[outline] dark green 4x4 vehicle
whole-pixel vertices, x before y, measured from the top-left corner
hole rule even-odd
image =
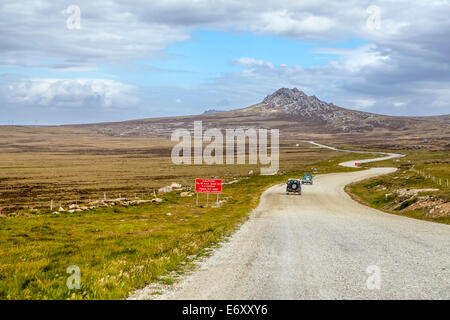
[[[299,179],[288,179],[287,185],[286,188],[286,194],[294,193],[300,195],[301,195],[301,180]]]

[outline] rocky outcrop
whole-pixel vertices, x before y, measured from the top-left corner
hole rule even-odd
[[[309,96],[304,93],[296,88],[291,89],[285,88],[281,88],[274,93],[265,97],[262,103],[268,106],[268,108],[282,110],[288,112],[300,112],[306,115],[310,116],[318,113],[338,111],[338,107],[334,106],[333,104],[329,104],[320,100],[314,96]]]

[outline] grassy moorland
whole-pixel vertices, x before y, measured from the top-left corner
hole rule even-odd
[[[249,171],[259,172],[257,165],[215,165],[177,166],[170,161],[171,150],[173,145],[168,138],[142,136],[130,137],[120,137],[106,136],[84,129],[68,127],[0,127],[0,209],[3,213],[10,214],[33,209],[49,209],[51,200],[55,205],[66,207],[72,203],[85,203],[103,198],[105,193],[107,198],[116,198],[120,196],[130,198],[146,198],[159,188],[175,182],[185,185],[192,185],[194,178],[216,176],[232,179],[236,176],[247,175]],[[280,170],[286,172],[294,170],[299,163],[306,164],[342,155],[330,150],[313,148],[308,144],[301,144],[297,147],[297,141],[282,141],[280,148]]]
[[[347,154],[330,158],[330,152],[317,150],[325,160],[305,165],[298,156],[296,170],[273,176],[252,175],[240,178],[239,182],[226,185],[220,198],[228,200],[216,208],[195,207],[195,197],[180,197],[179,191],[163,194],[161,203],[148,203],[137,206],[105,208],[99,208],[82,212],[53,214],[47,210],[28,212],[0,218],[0,299],[123,299],[132,291],[153,282],[160,281],[172,271],[179,270],[197,256],[204,254],[205,249],[217,243],[235,229],[257,205],[261,194],[268,186],[285,181],[289,177],[298,175],[315,167],[319,173],[355,170],[338,166],[339,162],[352,159],[355,155]],[[66,270],[69,265],[77,265],[81,271],[81,290],[68,290],[66,283],[68,276]]]
[[[363,165],[367,167],[379,166],[398,167],[397,171],[391,174],[370,179],[349,185],[346,189],[355,199],[365,204],[390,213],[431,221],[450,224],[450,188],[446,181],[450,184],[450,151],[442,151],[427,152],[419,151],[407,151],[403,152],[406,156],[400,159],[390,160]]]
[[[182,269],[191,261],[231,233],[257,205],[262,192],[271,185],[283,182],[288,178],[316,168],[318,174],[332,172],[355,170],[338,166],[341,161],[374,157],[374,155],[349,154],[318,148],[293,140],[284,140],[280,146],[280,174],[275,176],[249,175],[250,170],[258,171],[258,167],[249,165],[217,166],[200,165],[190,166],[174,166],[169,157],[171,146],[166,139],[145,137],[112,137],[67,127],[49,128],[18,127],[13,129],[0,127],[0,237],[0,299],[123,299],[132,291],[153,282],[171,282],[170,273]],[[67,209],[69,204],[76,202],[81,203],[101,198],[105,192],[108,198],[120,196],[149,199],[155,189],[177,181],[187,190],[192,187],[194,178],[216,176],[228,181],[236,179],[240,182],[226,185],[221,198],[227,200],[216,208],[196,207],[194,197],[180,197],[180,190],[158,196],[163,202],[126,206],[105,207],[79,212],[64,211],[55,214],[49,210],[49,203],[53,199]],[[435,156],[411,153],[399,162],[382,161],[381,165],[412,166],[406,161],[413,161],[416,166],[437,174],[447,166],[442,161],[448,158],[448,153],[441,156],[438,164],[429,165]],[[68,290],[66,283],[69,276],[66,271],[69,265],[77,265],[81,271],[81,290]],[[386,196],[365,185],[358,194],[365,197],[362,191],[368,190],[367,195]]]

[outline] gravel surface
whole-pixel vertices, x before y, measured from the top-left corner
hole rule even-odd
[[[394,168],[375,168],[358,172],[325,174],[315,177],[313,185],[304,185],[302,196],[285,194],[285,184],[274,186],[263,193],[260,204],[236,233],[207,259],[199,263],[198,270],[189,274],[158,296],[152,295],[151,287],[136,292],[129,298],[138,299],[439,299],[450,299],[450,226],[380,212],[353,201],[344,191],[344,186],[355,181],[392,172]],[[379,271],[379,287],[372,282],[374,278],[373,270]]]

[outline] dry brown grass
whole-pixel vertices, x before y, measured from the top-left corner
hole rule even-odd
[[[0,207],[5,212],[11,212],[34,208],[39,209],[48,209],[52,198],[55,205],[93,200],[103,198],[104,192],[109,199],[120,196],[145,198],[160,187],[176,182],[186,185],[192,185],[195,178],[216,176],[228,179],[241,175],[247,175],[250,170],[259,173],[258,167],[254,165],[211,165],[177,166],[170,161],[170,154],[173,143],[167,138],[143,136],[133,137],[116,137],[103,135],[84,128],[70,127],[0,127]],[[324,149],[311,148],[310,144],[300,144],[300,148],[295,146],[298,141],[285,139],[280,146],[280,170],[285,172],[295,170],[299,163],[305,164],[342,155],[340,153]]]

